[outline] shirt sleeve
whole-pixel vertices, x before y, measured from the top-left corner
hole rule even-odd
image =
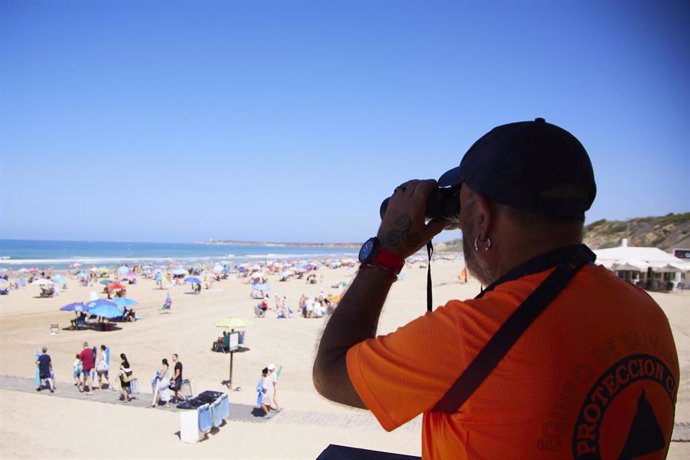
[[[461,324],[456,309],[447,305],[423,316],[387,335],[364,341],[350,348],[347,354],[347,368],[350,379],[359,396],[376,417],[384,429],[391,431],[434,406],[466,367],[467,355],[460,340]]]

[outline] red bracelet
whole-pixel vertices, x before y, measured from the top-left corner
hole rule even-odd
[[[398,277],[396,273],[391,270],[381,266],[366,263],[362,263],[360,266],[360,270],[363,268],[375,268],[390,274],[393,279],[393,282],[397,281]]]

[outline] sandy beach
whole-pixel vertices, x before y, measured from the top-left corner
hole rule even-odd
[[[67,281],[68,289],[54,298],[38,298],[39,286],[27,286],[0,298],[0,375],[34,379],[34,353],[37,346],[47,346],[56,375],[57,388],[54,394],[0,389],[0,458],[315,458],[331,443],[420,456],[419,418],[391,433],[386,433],[368,412],[336,405],[320,397],[312,387],[311,370],[317,341],[326,319],[306,319],[299,316],[279,320],[271,310],[264,319],[254,317],[255,300],[251,299],[247,279],[230,278],[194,295],[189,284],[169,288],[173,303],[171,313],[160,313],[166,294],[154,281],[142,279],[127,289],[127,296],[140,302],[135,311],[144,318],[134,323],[117,323],[122,329],[105,332],[90,330],[65,330],[74,313],[58,311],[61,305],[88,299],[91,292],[103,286],[81,287],[74,278]],[[186,377],[192,380],[195,393],[206,390],[227,391],[232,404],[251,406],[256,400],[255,386],[261,369],[271,362],[281,367],[278,400],[283,410],[268,420],[231,421],[200,443],[188,444],[179,441],[180,413],[164,408],[132,407],[118,401],[119,392],[109,392],[112,404],[72,396],[79,392],[72,382],[72,364],[84,341],[97,346],[104,344],[111,348],[111,374],[119,365],[119,353],[126,353],[141,385],[139,398],[150,399],[149,381],[162,360],[178,352]],[[690,423],[690,292],[660,294],[652,293],[671,321],[681,364],[681,382],[676,411],[676,423]],[[387,333],[425,312],[426,270],[414,263],[406,267],[390,295],[381,320],[380,333]],[[280,282],[275,274],[267,276],[271,295],[284,296],[295,311],[300,295],[338,294],[341,289],[331,287],[352,278],[355,269],[344,267],[332,269],[322,267],[317,271],[319,282],[312,285],[299,278]],[[232,391],[223,385],[229,374],[229,355],[211,351],[211,343],[223,332],[213,324],[231,315],[252,320],[253,324],[246,329],[246,351],[234,354]],[[469,298],[480,292],[478,282],[460,283],[457,276],[464,262],[441,260],[433,262],[434,300],[439,305],[451,298]],[[672,442],[669,459],[690,458],[690,443]],[[60,332],[51,335],[48,330],[53,323],[59,324]]]

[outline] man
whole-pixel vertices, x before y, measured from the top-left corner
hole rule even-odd
[[[185,399],[181,392],[182,378],[183,365],[179,360],[178,354],[172,354],[172,358],[174,365],[173,372],[173,376],[171,380],[171,389],[173,389],[173,399],[176,401]]]
[[[334,401],[371,410],[386,430],[392,430],[422,413],[422,453],[424,458],[664,458],[670,442],[679,374],[678,359],[669,324],[663,312],[647,294],[593,263],[594,256],[582,243],[584,213],[593,203],[597,188],[587,152],[572,134],[541,119],[496,127],[471,146],[459,165],[438,180],[410,181],[397,188],[389,202],[376,238],[368,242],[359,254],[363,264],[324,331],[314,364],[314,384],[321,394]],[[457,190],[460,209],[457,223],[462,230],[464,254],[469,271],[487,288],[473,300],[453,300],[385,336],[376,337],[376,328],[384,301],[405,260],[452,223],[445,219],[424,220],[427,199],[438,185]],[[526,311],[533,317],[519,324],[513,318],[523,319]]]
[[[50,392],[53,393],[54,391],[54,385],[52,375],[52,364],[51,357],[47,353],[47,347],[43,346],[42,349],[42,354],[38,358],[36,362],[39,369],[39,385],[36,391],[41,391],[43,382],[47,381],[49,386]]]
[[[94,367],[94,352],[89,346],[88,342],[85,341],[83,344],[83,349],[80,354],[80,358],[82,362],[83,372],[83,386],[80,392],[86,391],[87,396],[92,394],[91,372]]]

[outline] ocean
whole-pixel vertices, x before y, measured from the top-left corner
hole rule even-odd
[[[84,265],[106,265],[135,264],[202,263],[209,262],[238,263],[248,260],[312,259],[323,259],[331,257],[356,257],[357,250],[352,248],[267,245],[221,245],[178,243],[166,243],[70,241],[27,240],[0,239],[0,268],[11,270],[32,267],[40,267],[60,269],[68,268],[71,264],[78,263]]]

